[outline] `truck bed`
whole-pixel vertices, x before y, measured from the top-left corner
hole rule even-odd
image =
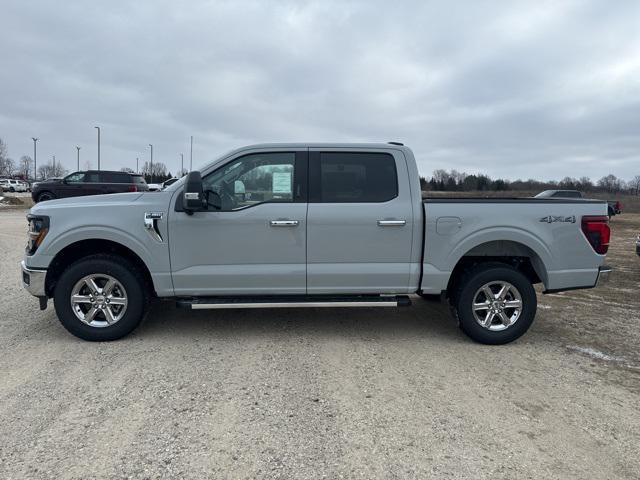
[[[455,197],[437,198],[429,197],[423,199],[425,223],[421,289],[426,294],[437,294],[445,290],[455,268],[464,257],[491,257],[514,256],[528,258],[547,292],[576,288],[586,288],[594,286],[598,277],[599,268],[604,262],[605,255],[597,255],[580,229],[583,216],[607,216],[607,203],[601,200],[485,197]]]

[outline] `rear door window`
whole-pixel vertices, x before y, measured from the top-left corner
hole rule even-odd
[[[124,172],[101,172],[102,181],[106,183],[131,183],[130,179],[130,175]]]
[[[139,175],[131,175],[131,177],[133,181],[133,183],[142,185],[146,185],[146,182],[143,176]]]
[[[321,203],[349,203],[372,202],[386,202],[398,196],[398,186],[396,166],[394,157],[389,153],[347,152],[319,152],[319,155],[312,155],[310,159],[310,202]]]

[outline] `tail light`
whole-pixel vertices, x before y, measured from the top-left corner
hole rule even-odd
[[[610,231],[609,220],[607,216],[582,216],[581,228],[586,238],[595,251],[597,253],[603,255],[607,253],[610,241]]]
[[[137,192],[138,190],[136,185],[129,185],[128,190],[128,192]]]
[[[616,202],[615,206],[616,212],[622,212],[623,205],[622,205],[620,201],[616,201]]]

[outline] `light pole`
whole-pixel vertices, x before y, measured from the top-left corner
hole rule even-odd
[[[181,165],[180,176],[181,178],[184,174],[184,154],[182,153],[180,154],[181,158]]]
[[[77,152],[77,171],[79,171],[80,170],[79,165],[80,155],[80,151],[81,147],[80,146],[76,146]]]
[[[96,128],[98,133],[97,139],[98,145],[97,143],[98,148],[97,153],[98,171],[100,171],[100,141],[101,131],[99,126],[95,126],[94,128]]]
[[[37,149],[36,144],[38,140],[38,138],[34,137],[32,137],[32,139],[34,143],[34,180],[37,180]]]
[[[190,139],[190,171],[192,171],[193,167],[193,136],[191,136]]]
[[[139,157],[136,157],[136,173],[139,173]]]
[[[57,177],[55,167],[55,155],[53,155],[52,158],[52,175],[55,177]]]
[[[151,144],[149,144],[150,148],[150,170],[151,182],[149,183],[153,183],[153,145]]]

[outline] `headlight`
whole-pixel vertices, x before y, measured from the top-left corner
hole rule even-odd
[[[27,255],[33,255],[43,241],[49,230],[49,217],[45,216],[40,216],[28,215],[27,218],[29,226],[28,235],[28,242],[26,248]]]

